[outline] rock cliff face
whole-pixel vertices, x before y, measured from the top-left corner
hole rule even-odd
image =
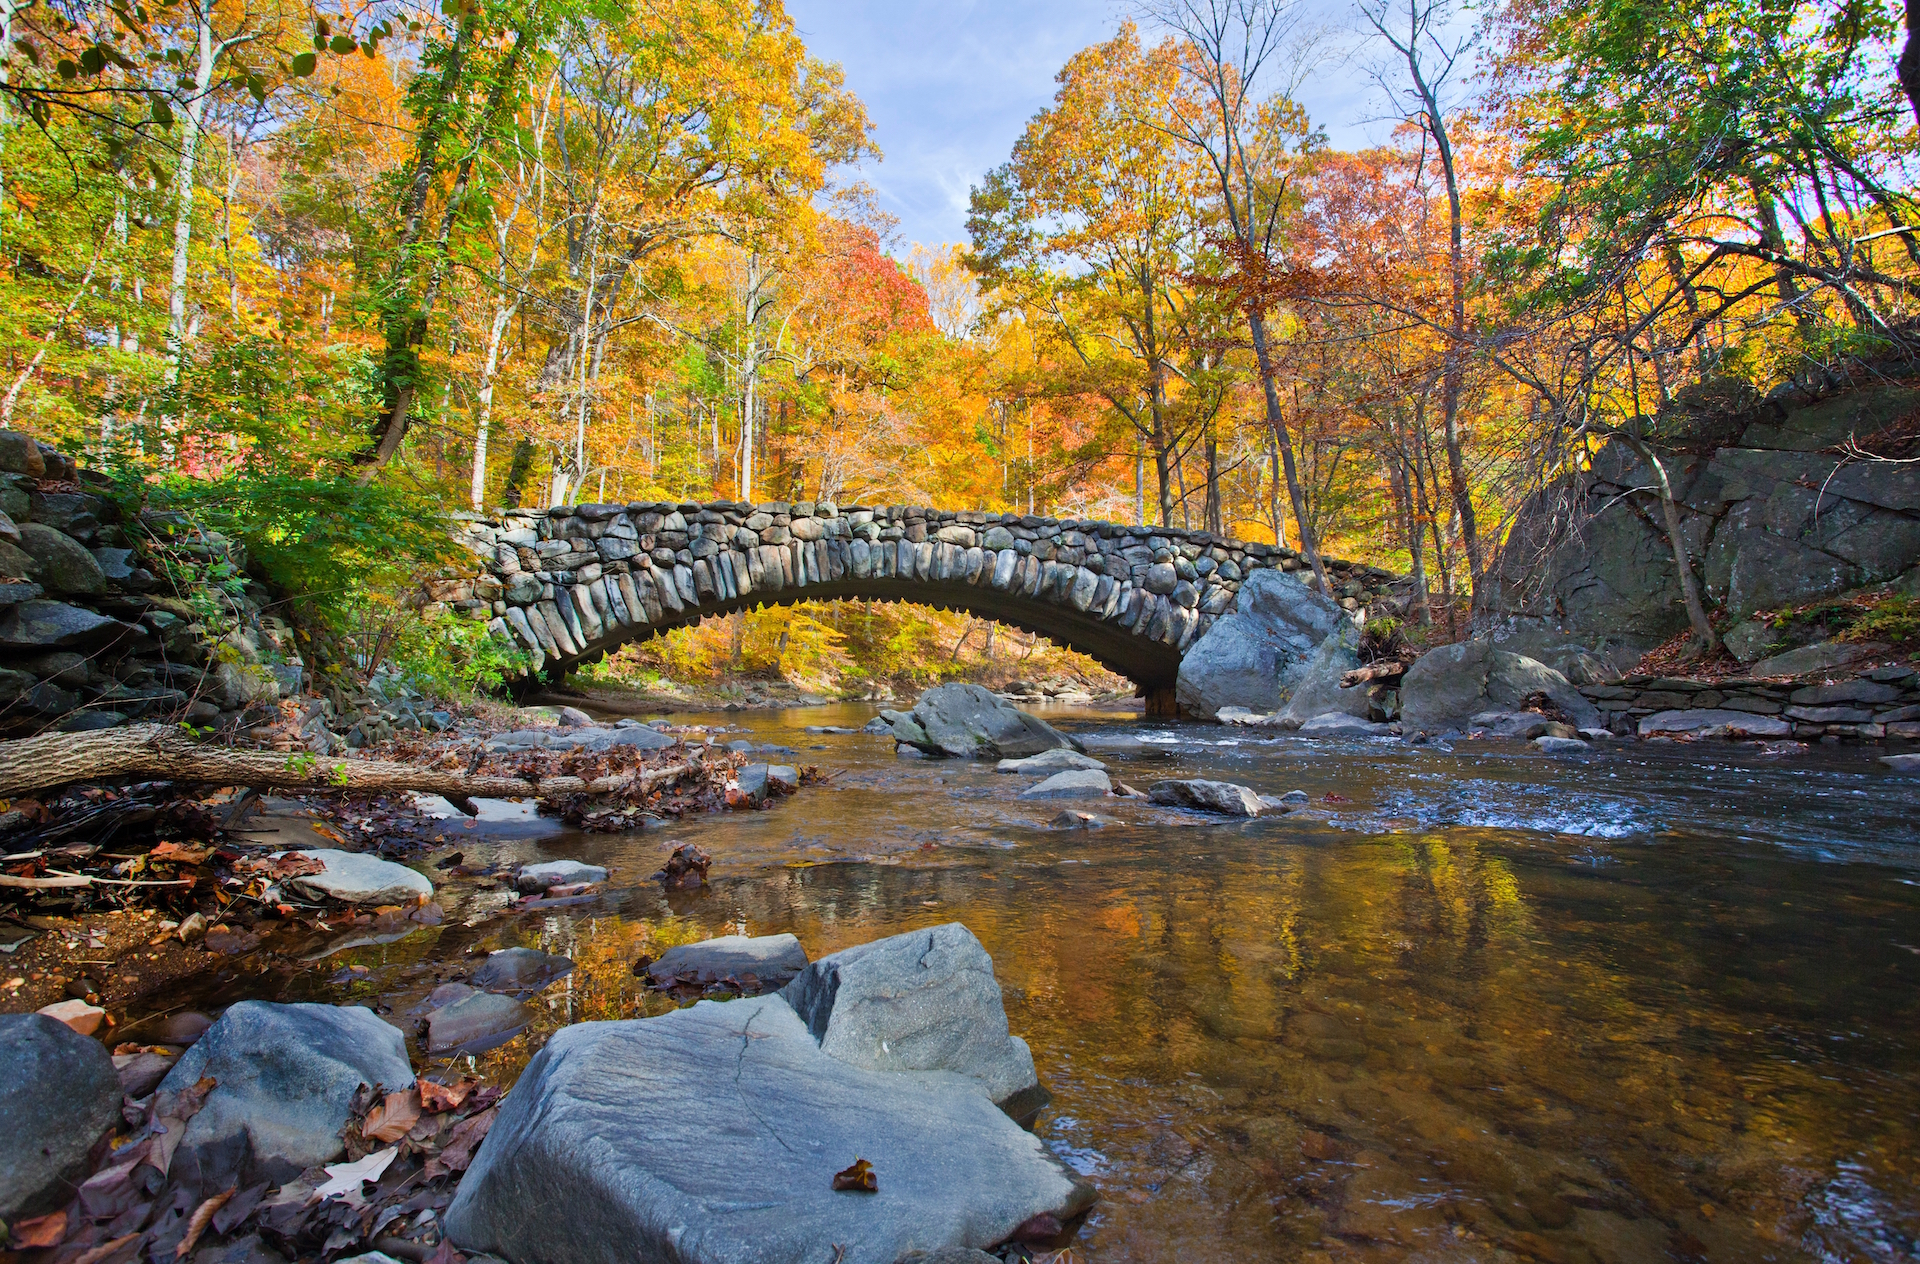
[[[1849,452],[1852,445],[1883,456],[1910,456],[1920,434],[1920,377],[1908,368],[1906,379],[1862,373],[1824,390],[1782,389],[1755,405],[1735,408],[1696,398],[1659,417],[1654,427],[1682,511],[1684,535],[1709,601],[1737,615],[1792,605],[1911,575],[1920,559],[1920,465],[1868,459]],[[1618,441],[1601,448],[1586,473],[1548,488],[1522,509],[1477,616],[1501,647],[1536,657],[1580,682],[1628,666],[1646,651],[1687,626],[1679,583],[1660,518],[1652,471]]]

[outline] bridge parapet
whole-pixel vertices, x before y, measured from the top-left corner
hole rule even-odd
[[[1200,532],[1083,520],[898,506],[839,506],[829,503],[635,503],[585,505],[461,520],[461,540],[478,556],[478,576],[430,582],[428,596],[479,619],[530,652],[535,672],[592,661],[620,643],[751,606],[844,598],[903,600],[972,611],[1040,633],[1095,657],[1150,691],[1171,688],[1181,653],[1229,610],[1247,576],[1258,570],[1301,571],[1307,562],[1292,550]],[[1326,566],[1340,604],[1354,611],[1391,596],[1405,582],[1379,568],[1329,559]]]

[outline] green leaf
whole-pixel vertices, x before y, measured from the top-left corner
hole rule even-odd
[[[264,103],[268,94],[268,86],[264,76],[256,72],[248,75],[245,81],[245,85],[248,91],[258,103]]]
[[[152,116],[155,123],[163,128],[171,128],[174,121],[174,116],[170,105],[165,96],[157,91],[150,95]]]
[[[292,58],[291,69],[293,74],[297,77],[306,77],[313,73],[317,64],[317,55],[312,52],[304,52]]]
[[[56,65],[56,69],[61,78],[71,80],[78,76],[78,68],[72,60],[62,58]]]
[[[105,68],[107,61],[106,53],[96,44],[85,49],[81,54],[79,60],[79,67],[82,72],[90,76],[97,75]]]
[[[35,45],[24,39],[15,39],[13,43],[36,67],[40,64],[38,52]]]
[[[330,50],[337,55],[345,55],[354,51],[358,46],[356,41],[348,35],[336,35],[331,38],[329,45]]]

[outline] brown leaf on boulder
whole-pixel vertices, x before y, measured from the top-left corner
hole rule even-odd
[[[324,862],[299,852],[290,852],[278,857],[254,857],[240,861],[235,868],[241,872],[260,875],[276,882],[299,877],[324,874],[326,867]]]
[[[479,1083],[478,1077],[463,1077],[451,1085],[444,1085],[423,1078],[417,1081],[421,1110],[428,1112],[441,1112],[457,1109]]]
[[[836,1191],[867,1192],[877,1192],[877,1177],[870,1162],[864,1159],[857,1159],[853,1165],[835,1174],[832,1180],[831,1188]]]

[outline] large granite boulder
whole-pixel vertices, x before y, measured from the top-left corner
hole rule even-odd
[[[63,532],[38,522],[27,522],[19,525],[20,548],[37,564],[33,577],[49,591],[61,594],[96,595],[106,591],[106,577],[98,560],[85,547]]]
[[[522,1264],[623,1264],[636,1259],[695,1264],[783,1264],[798,1260],[893,1264],[911,1251],[998,1245],[1042,1215],[1069,1225],[1092,1204],[1094,1192],[964,1077],[948,1072],[870,1070],[829,1055],[782,996],[766,996],[724,1003],[706,1002],[653,1019],[579,1024],[559,1031],[533,1060],[509,1096],[444,1216],[449,1236],[464,1252],[490,1252]],[[860,1159],[872,1165],[876,1192],[835,1191],[834,1176]]]
[[[930,755],[963,758],[1018,759],[1053,749],[1078,749],[1079,743],[1036,717],[1015,708],[980,685],[955,683],[935,687],[922,695],[911,712],[882,712],[894,740]]]
[[[290,885],[313,898],[327,898],[349,903],[383,905],[388,904],[411,905],[432,899],[434,889],[430,880],[409,867],[371,855],[334,849],[312,848],[299,852],[326,865],[323,873],[307,875],[289,880]],[[289,853],[275,852],[274,859]]]
[[[1261,714],[1275,712],[1288,702],[1318,649],[1346,618],[1338,605],[1281,570],[1258,570],[1243,581],[1232,611],[1221,618],[1185,652],[1177,677],[1176,698],[1183,714],[1212,720],[1223,706],[1240,706]]]
[[[1490,642],[1477,639],[1437,648],[1420,657],[1408,670],[1401,681],[1401,722],[1404,732],[1439,732],[1464,728],[1475,715],[1488,712],[1515,712],[1527,709],[1530,700],[1541,694],[1563,713],[1575,729],[1601,726],[1598,710],[1558,672],[1530,658],[1495,648]]]
[[[991,958],[969,929],[957,922],[889,937],[843,950],[811,963],[782,992],[827,1054],[852,1065],[886,1071],[949,1070],[975,1079],[989,1097],[1015,1118],[1030,1119],[1051,1098],[1039,1084],[1029,1047],[1010,1033]]]
[[[216,1189],[263,1180],[283,1181],[309,1167],[335,1160],[345,1149],[340,1134],[356,1091],[362,1083],[392,1091],[406,1089],[415,1082],[401,1032],[365,1008],[244,1001],[231,1006],[179,1060],[160,1085],[162,1091],[181,1091],[210,1075],[218,1084],[188,1124],[175,1161],[186,1155],[198,1164],[202,1189]]]
[[[1343,621],[1317,648],[1298,679],[1285,707],[1267,722],[1288,729],[1297,729],[1310,720],[1323,715],[1340,715],[1367,719],[1370,708],[1369,688],[1365,685],[1344,689],[1340,683],[1342,675],[1361,666],[1358,654],[1361,632],[1351,621]]]
[[[1160,781],[1150,786],[1147,795],[1154,803],[1229,816],[1252,817],[1259,816],[1265,807],[1259,795],[1248,787],[1234,783],[1200,779]]]
[[[99,1042],[81,1035],[59,1020],[37,1014],[0,1016],[0,1135],[0,1219],[40,1215],[68,1202],[78,1181],[87,1177],[89,1152],[119,1117],[122,1091],[112,1058]]]

